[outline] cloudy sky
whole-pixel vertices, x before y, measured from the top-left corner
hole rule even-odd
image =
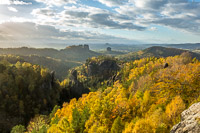
[[[55,47],[61,44],[99,43],[131,44],[154,43],[195,43],[200,42],[200,0],[0,0],[0,47],[31,46]]]

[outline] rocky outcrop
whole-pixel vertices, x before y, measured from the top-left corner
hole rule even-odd
[[[190,108],[186,110],[181,113],[181,122],[176,125],[171,129],[170,133],[200,133],[200,101],[199,103],[193,104]]]
[[[117,72],[115,71],[119,70],[120,67],[118,66],[116,61],[114,60],[103,60],[99,62],[91,62],[89,63],[87,69],[88,67],[88,76],[100,76],[104,78],[102,79],[108,79],[113,76],[113,72]]]
[[[65,102],[70,102],[70,99],[76,98],[76,99],[80,98],[83,94],[86,94],[90,92],[90,90],[83,85],[84,84],[79,81],[77,75],[78,77],[78,73],[77,70],[73,69],[70,71],[69,78],[69,83],[66,88],[63,88],[60,94],[60,99],[59,104],[63,104]]]
[[[90,92],[90,91],[89,89],[84,87],[83,83],[79,82],[77,76],[78,73],[77,70],[73,69],[70,74],[70,81],[71,79],[70,84],[70,88],[69,86],[70,90],[69,88],[70,92],[71,98],[75,98],[74,97],[78,99],[78,98],[82,96],[82,94],[85,94]]]
[[[83,45],[74,45],[66,47],[64,50],[69,50],[69,49],[73,51],[89,51],[89,45],[85,44]]]
[[[111,47],[107,47],[107,51],[110,52],[112,51]]]
[[[77,70],[73,69],[70,74],[71,75],[70,78],[72,81],[77,82]]]

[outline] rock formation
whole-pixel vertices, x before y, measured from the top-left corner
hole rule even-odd
[[[99,62],[92,62],[88,63],[87,67],[88,69],[88,76],[100,76],[104,78],[102,79],[108,79],[113,76],[113,72],[117,72],[115,71],[119,70],[119,66],[118,66],[116,61],[114,60],[104,59],[106,60],[103,60]]]
[[[163,67],[166,68],[169,66],[168,63],[165,63]]]
[[[70,79],[75,82],[77,82],[77,70],[73,69],[70,74],[71,75]]]
[[[78,75],[77,70],[73,69],[70,74],[71,75],[70,78],[71,80],[70,85],[69,89],[70,87],[69,91],[70,89],[71,98],[72,98],[76,97],[77,99],[83,95],[81,94],[85,94],[90,92],[90,90],[89,89],[84,87],[83,83],[79,82],[77,78],[77,73]]]
[[[89,45],[85,44],[83,45],[75,45],[69,46],[64,49],[64,51],[69,50],[69,49],[73,51],[89,51]],[[62,49],[62,51],[63,51],[63,50]]]
[[[111,47],[107,47],[107,51],[110,52],[111,52]]]
[[[181,122],[176,125],[171,129],[170,133],[200,133],[200,102],[198,103],[193,104],[190,108],[186,110],[181,113]]]

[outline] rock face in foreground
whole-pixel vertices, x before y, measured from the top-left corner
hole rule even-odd
[[[190,108],[186,110],[181,113],[181,122],[174,126],[170,132],[171,133],[200,133],[200,102],[198,103],[193,104]]]

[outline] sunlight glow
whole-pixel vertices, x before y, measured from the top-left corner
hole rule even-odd
[[[14,0],[0,0],[0,5],[12,5],[10,4],[19,5],[29,5],[33,3],[30,2],[26,3],[26,2],[16,0],[12,1]]]
[[[0,0],[0,5],[10,5],[12,3],[8,0]]]

